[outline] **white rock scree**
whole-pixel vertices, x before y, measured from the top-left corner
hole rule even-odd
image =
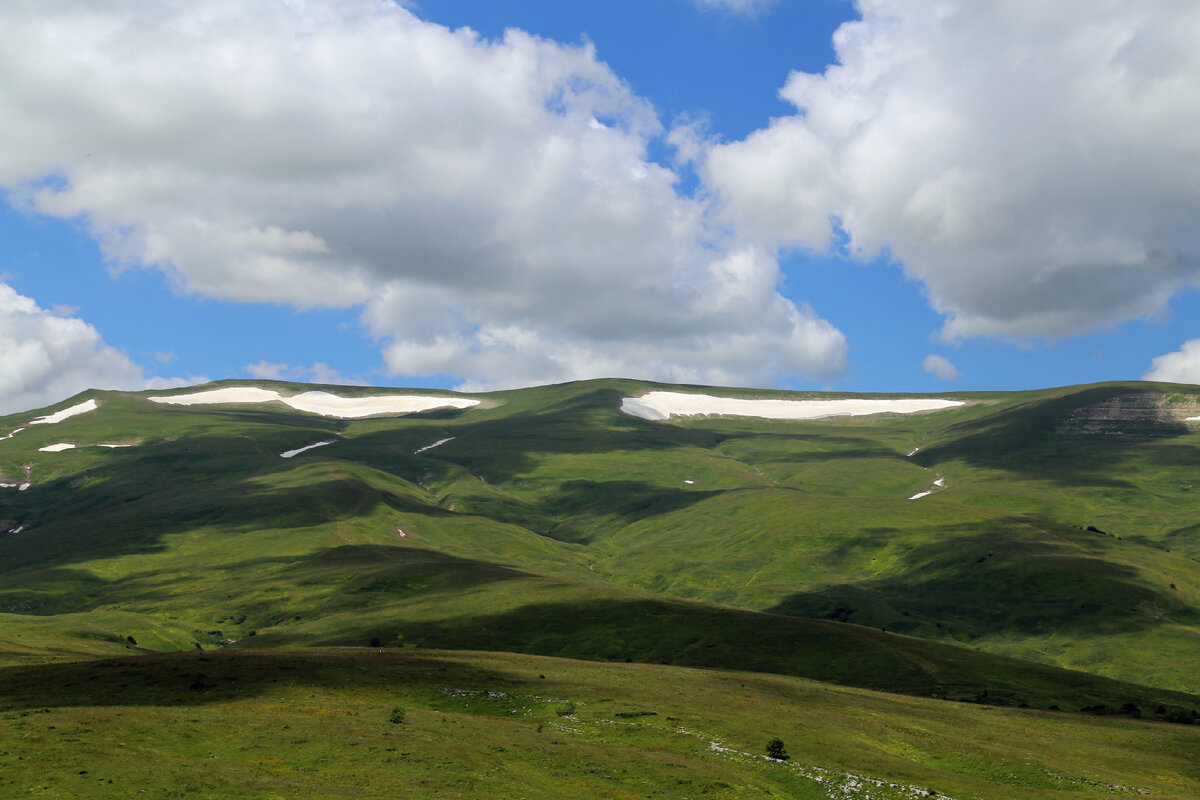
[[[811,420],[840,416],[861,416],[885,413],[905,414],[946,409],[964,405],[962,401],[920,398],[902,399],[857,399],[853,398],[809,400],[765,399],[747,399],[662,391],[653,391],[636,398],[628,396],[621,401],[621,411],[626,414],[648,420],[666,420],[673,416],[720,415],[761,417],[766,419]]]

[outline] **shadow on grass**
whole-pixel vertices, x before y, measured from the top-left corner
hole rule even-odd
[[[594,536],[587,529],[599,520],[617,518],[624,526],[662,514],[667,514],[688,508],[722,492],[666,488],[642,482],[573,480],[564,482],[558,490],[548,495],[539,503],[545,514],[553,513],[564,520],[547,533],[552,537],[565,541],[588,543]]]
[[[1130,423],[1124,434],[1061,433],[1058,428],[1074,410],[1121,395],[1147,391],[1122,385],[1106,385],[1004,409],[981,418],[954,424],[938,432],[936,442],[921,450],[912,460],[928,468],[944,461],[958,460],[979,467],[1006,471],[1064,486],[1122,488],[1134,485],[1121,476],[1132,472],[1129,466],[1149,457],[1156,466],[1195,468],[1195,448],[1188,445],[1165,445],[1170,440],[1190,433],[1184,425]]]
[[[391,624],[374,621],[321,640],[320,645],[355,644],[374,636],[384,643],[402,638],[423,647],[510,652],[588,660],[650,663],[783,674],[896,693],[972,700],[987,690],[990,704],[1069,708],[1100,704],[1200,702],[1182,693],[1137,686],[1086,674],[835,622],[802,619],[665,600],[604,599],[532,604],[501,614],[470,616],[431,623],[397,620]],[[289,646],[305,643],[302,630],[289,641],[286,632],[271,639]]]
[[[0,668],[0,712],[79,706],[189,706],[233,701],[266,695],[287,687],[385,692],[398,684],[417,682],[435,684],[452,671],[456,681],[503,688],[515,682],[511,675],[443,659],[434,654],[410,651],[345,648],[338,650],[259,651],[237,650],[174,653],[89,661]]]
[[[1042,520],[1021,517],[989,522],[982,531],[979,524],[946,526],[930,531],[930,541],[905,552],[901,567],[886,577],[854,582],[791,595],[769,610],[774,613],[854,622],[925,635],[965,634],[970,637],[1014,634],[1026,636],[1064,632],[1086,636],[1100,636],[1142,630],[1160,623],[1148,610],[1179,602],[1161,595],[1140,581],[1137,570],[1117,561],[1121,557],[1110,548],[1137,545],[1111,543],[1102,534],[1067,529]],[[884,529],[847,537],[839,548],[849,552],[860,546],[876,549],[888,532]]]
[[[465,591],[500,581],[532,578],[530,574],[491,563],[398,544],[394,545],[345,545],[322,550],[305,557],[247,557],[230,570],[200,577],[209,592],[197,598],[197,603],[214,603],[213,614],[228,607],[251,621],[250,625],[265,628],[282,621],[366,608],[434,592]],[[189,590],[199,578],[181,573],[179,569],[143,571],[110,582],[86,570],[58,568],[33,574],[18,587],[0,590],[0,612],[45,616],[54,614],[81,613],[118,603],[124,606],[152,607]],[[254,576],[253,591],[247,593],[246,576]],[[249,599],[266,595],[270,600]]]

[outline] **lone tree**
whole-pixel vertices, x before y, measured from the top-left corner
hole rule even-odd
[[[785,749],[785,746],[782,740],[778,738],[773,738],[766,744],[766,753],[768,757],[774,760],[783,761],[789,760],[789,756]]]

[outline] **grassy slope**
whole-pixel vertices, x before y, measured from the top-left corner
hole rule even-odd
[[[144,615],[144,625],[125,617],[108,629],[107,640],[120,648],[126,635],[164,649],[238,639],[262,646],[407,640],[439,646],[516,650],[543,654],[759,669],[904,692],[969,698],[989,690],[992,702],[1073,708],[1100,703],[1189,704],[1186,698],[980,656],[857,627],[770,616],[632,591],[601,580],[616,575],[625,583],[687,596],[702,575],[718,600],[753,605],[730,587],[736,575],[764,600],[795,586],[799,563],[807,580],[844,580],[869,563],[865,555],[842,558],[843,571],[820,567],[863,526],[865,500],[816,496],[762,475],[767,469],[714,452],[738,434],[647,423],[615,415],[616,388],[582,385],[502,396],[493,410],[345,423],[263,407],[163,409],[124,395],[104,394],[104,410],[10,439],[9,457],[35,459],[36,490],[8,497],[35,526],[29,533],[3,538],[6,589],[0,591],[0,612],[62,616],[71,625],[116,613]],[[139,440],[136,448],[40,454],[35,449],[49,439],[87,442]],[[285,462],[276,453],[333,437],[338,443]],[[797,522],[814,527],[813,516],[830,523],[815,543],[794,535]],[[925,505],[876,499],[921,521]],[[411,451],[449,435],[459,438],[417,457]],[[33,629],[18,643],[29,658],[38,652]],[[664,571],[691,585],[661,585]],[[891,431],[898,447],[913,434]],[[820,446],[836,449],[837,437],[826,435]],[[756,442],[755,423],[739,423]],[[639,581],[637,567],[656,570]],[[928,425],[932,415],[905,424]],[[694,524],[672,525],[682,514]]]
[[[0,670],[0,793],[10,796],[127,797],[134,787],[156,797],[542,797],[914,798],[931,789],[952,798],[1066,798],[1144,792],[1160,798],[1191,798],[1200,792],[1200,728],[905,698],[775,676],[638,665],[614,665],[491,653],[307,649],[294,652],[178,654],[111,661],[11,667]],[[770,737],[781,737],[793,759],[785,765],[758,757]],[[388,722],[394,707],[404,709],[404,723]]]
[[[972,404],[960,410],[918,416],[790,423],[726,419],[653,424],[614,413],[620,391],[590,384],[554,414],[477,425],[439,456],[486,475],[515,499],[507,510],[551,536],[588,545],[597,573],[620,583],[684,596],[802,615],[835,617],[1137,680],[1148,680],[1196,691],[1200,584],[1190,472],[1198,434],[1186,432],[1140,436],[1062,436],[1054,426],[1069,410],[1104,397],[1149,388],[1141,383],[1031,393],[964,395]],[[945,477],[951,489],[916,502],[905,498],[929,487],[935,477]],[[1104,537],[1084,529],[1091,524],[1112,534]],[[919,443],[924,449],[911,459],[903,455]]]
[[[34,489],[0,493],[0,519],[31,526],[0,539],[0,658],[11,663],[193,647],[364,644],[369,640],[610,660],[762,670],[926,696],[1071,709],[1098,704],[1193,709],[1195,698],[992,657],[979,649],[1070,666],[1133,682],[1196,692],[1198,577],[1189,476],[1195,434],[1062,437],[1055,423],[1077,405],[1146,385],[974,395],[963,409],[927,415],[790,423],[727,419],[653,423],[617,414],[620,396],[647,388],[629,381],[598,381],[491,395],[486,408],[344,423],[267,406],[163,408],[131,395],[93,392],[103,409],[0,442],[0,474],[12,477],[31,464]],[[138,442],[138,447],[39,453],[36,447],[55,442]],[[285,462],[277,453],[332,438],[338,442]],[[949,488],[917,502],[904,499],[944,475]],[[412,451],[450,435],[456,439],[417,456]],[[940,646],[872,627],[971,647]]]

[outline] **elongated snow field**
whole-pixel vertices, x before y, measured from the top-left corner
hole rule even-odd
[[[281,402],[294,409],[330,417],[349,419],[375,415],[412,413],[444,407],[465,408],[478,405],[480,401],[467,398],[420,395],[383,395],[360,397],[343,397],[322,391],[312,391],[293,396],[284,396],[275,391],[252,387],[233,387],[186,394],[154,397],[148,398],[154,403],[180,405]]]
[[[648,420],[666,420],[673,416],[718,415],[760,417],[768,419],[811,420],[840,416],[861,416],[884,413],[904,414],[945,409],[965,405],[962,401],[926,398],[886,399],[863,399],[851,398],[820,400],[747,399],[674,392],[654,391],[636,398],[630,397],[622,399],[621,412]]]
[[[28,424],[55,424],[74,416],[98,409],[98,404],[93,398],[84,402],[39,418],[33,420]]]

